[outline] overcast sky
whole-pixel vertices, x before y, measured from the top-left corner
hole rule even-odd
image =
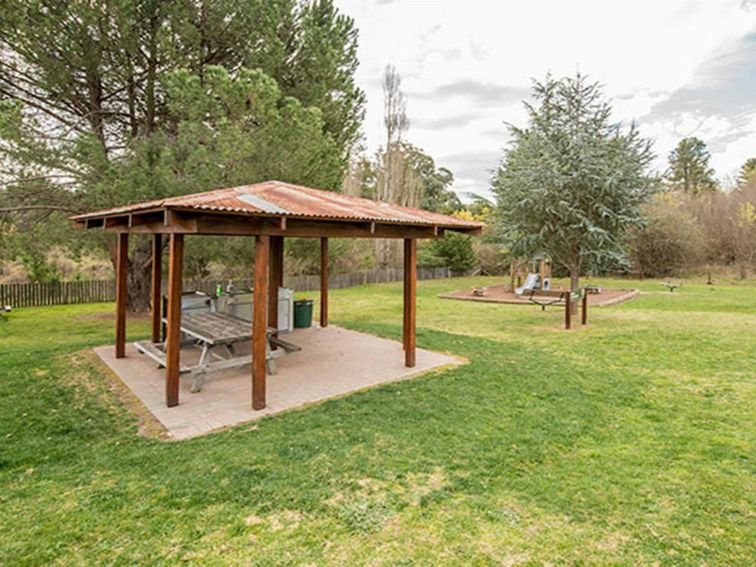
[[[386,64],[394,64],[402,76],[411,126],[406,138],[432,155],[439,166],[449,167],[456,176],[454,190],[487,194],[492,169],[497,165],[508,138],[505,122],[524,125],[525,117],[521,101],[529,96],[530,79],[542,79],[548,71],[557,76],[574,74],[577,70],[604,84],[618,121],[636,120],[645,135],[654,139],[659,168],[663,170],[669,152],[680,138],[695,135],[707,142],[718,176],[732,175],[747,158],[756,156],[756,0],[637,0],[629,1],[587,0],[336,0],[341,10],[354,18],[360,33],[358,82],[367,94],[366,143],[371,152],[383,143],[381,75]]]

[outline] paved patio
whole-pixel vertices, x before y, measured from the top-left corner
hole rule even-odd
[[[301,346],[303,350],[278,359],[278,373],[267,377],[267,408],[257,411],[251,409],[251,376],[249,367],[209,374],[202,392],[190,393],[191,377],[182,374],[180,389],[180,404],[172,409],[165,406],[165,370],[157,368],[153,361],[137,352],[132,344],[127,345],[126,358],[116,360],[113,345],[97,347],[94,351],[134,393],[175,439],[185,439],[327,399],[337,397],[369,387],[413,377],[431,370],[462,363],[462,359],[417,348],[416,368],[405,368],[401,343],[333,326],[325,328],[298,329],[284,336],[287,340]],[[183,349],[182,362],[190,363],[198,358],[197,349]]]

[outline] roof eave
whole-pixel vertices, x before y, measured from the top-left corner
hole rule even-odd
[[[172,211],[221,216],[240,216],[252,218],[259,217],[273,219],[280,218],[335,222],[370,222],[387,225],[428,227],[436,226],[443,229],[479,235],[486,223],[469,221],[461,223],[404,220],[398,219],[383,219],[364,217],[331,217],[319,215],[280,214],[274,213],[258,212],[197,206],[195,207],[164,205],[132,210],[109,210],[77,215],[68,218],[72,221],[78,223],[95,220],[101,220],[151,214],[158,212]]]

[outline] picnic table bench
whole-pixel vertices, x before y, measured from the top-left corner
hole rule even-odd
[[[182,346],[192,345],[202,349],[199,360],[196,365],[188,366],[181,365],[180,373],[188,373],[193,377],[191,392],[201,391],[204,381],[205,374],[212,372],[249,365],[252,361],[252,355],[238,355],[234,347],[236,343],[250,341],[252,336],[252,326],[250,322],[227,314],[214,312],[182,312],[181,319]],[[301,350],[299,346],[276,337],[277,329],[267,328],[266,363],[268,373],[272,375],[276,373],[276,359],[289,353]],[[134,342],[138,351],[149,357],[162,366],[166,365],[165,344],[148,341]]]

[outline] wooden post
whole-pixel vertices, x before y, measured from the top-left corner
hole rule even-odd
[[[255,239],[253,294],[252,362],[252,406],[256,411],[266,408],[266,333],[267,329],[266,306],[268,279],[268,266],[270,242],[269,236],[257,235]]]
[[[153,236],[152,251],[152,267],[151,290],[151,323],[151,339],[153,343],[157,343],[161,341],[162,321],[162,303],[161,299],[162,293],[162,234],[156,234]]]
[[[161,342],[166,342],[167,338],[167,325],[164,321],[161,326]],[[168,304],[167,300],[167,296],[163,296],[161,301],[162,305],[162,312],[167,319],[167,308]]]
[[[413,238],[404,239],[404,316],[403,339],[405,354],[405,367],[415,367],[416,353],[416,257],[417,249],[416,245],[417,241]]]
[[[179,404],[180,349],[181,300],[182,292],[182,272],[184,241],[184,235],[179,233],[170,235],[169,254],[169,263],[166,338],[166,403],[169,408]]]
[[[268,310],[268,325],[274,329],[278,329],[279,324],[278,317],[278,311],[279,289],[283,283],[283,269],[284,247],[283,237],[279,236],[270,236],[269,273]]]
[[[586,289],[583,289],[582,304],[582,309],[581,324],[586,326],[587,322],[587,318],[588,298],[588,293]]]
[[[115,354],[116,358],[125,358],[127,298],[128,249],[128,233],[119,233],[117,239],[116,264],[116,327]]]
[[[328,238],[322,236],[321,241],[321,259],[320,282],[320,326],[324,328],[328,326],[328,287],[329,283],[328,268],[329,253],[328,248]]]
[[[570,331],[571,327],[572,296],[572,292],[564,292],[563,296],[565,300],[565,329]]]
[[[408,342],[407,322],[408,304],[408,282],[409,272],[407,268],[407,245],[405,239],[403,255],[403,327],[402,342],[406,357],[407,346]]]

